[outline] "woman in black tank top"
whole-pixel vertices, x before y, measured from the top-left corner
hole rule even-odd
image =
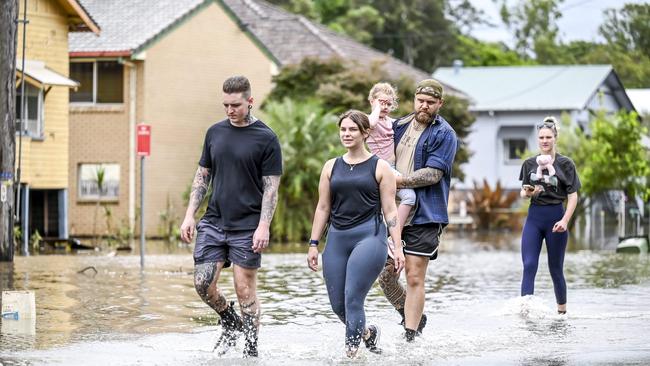
[[[365,113],[352,110],[341,115],[338,123],[341,142],[348,152],[344,155],[326,162],[322,170],[319,185],[319,200],[315,211],[307,260],[309,268],[318,271],[318,242],[328,223],[327,245],[323,254],[323,273],[332,309],[346,326],[345,346],[348,357],[355,357],[362,340],[370,351],[378,353],[379,329],[376,325],[366,326],[364,304],[366,295],[385,264],[387,251],[387,230],[395,244],[395,271],[403,270],[404,262],[396,207],[394,199],[396,188],[395,178],[388,163],[371,154],[364,145],[369,133],[369,122]]]

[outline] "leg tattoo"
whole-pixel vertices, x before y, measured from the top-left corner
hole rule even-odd
[[[194,282],[195,288],[202,300],[218,313],[224,311],[227,306],[227,301],[218,289],[215,278],[217,266],[217,262],[209,262],[211,263],[206,263],[195,265],[194,278]]]
[[[378,281],[383,291],[385,296],[398,312],[403,312],[406,296],[406,291],[399,281],[399,276],[394,271],[394,260],[390,257],[386,262],[385,266],[380,275]]]

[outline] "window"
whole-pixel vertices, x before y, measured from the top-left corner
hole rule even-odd
[[[70,62],[70,77],[80,82],[80,87],[75,91],[70,91],[70,102],[93,103],[123,103],[123,65],[115,61],[98,61],[94,62]]]
[[[527,149],[527,142],[525,139],[513,138],[508,139],[504,139],[504,143],[505,159],[506,162],[518,162],[521,160],[521,156]]]
[[[80,164],[78,171],[78,191],[79,199],[86,200],[117,200],[119,197],[120,170],[119,164],[105,163],[99,164]]]
[[[22,127],[23,129],[21,132],[21,121],[23,118],[21,104],[21,96],[22,88],[19,86],[16,91],[16,132],[28,136],[39,138],[43,137],[43,90],[27,83],[25,85],[25,116]]]

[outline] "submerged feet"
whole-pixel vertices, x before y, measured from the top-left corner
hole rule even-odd
[[[244,314],[243,321],[243,330],[245,337],[245,342],[243,354],[244,358],[254,357],[258,357],[258,350],[257,346],[258,342],[258,329],[255,316],[247,314]]]
[[[237,340],[242,333],[243,329],[243,323],[240,317],[234,309],[234,302],[231,302],[224,311],[218,313],[221,317],[220,321],[222,328],[222,332],[213,349],[213,353],[215,350],[219,356],[223,355],[236,345]]]
[[[427,323],[427,318],[426,314],[422,314],[420,321],[417,328],[416,335],[418,336],[422,335],[423,330],[425,327]],[[405,327],[405,318],[404,309],[399,309],[398,311],[402,317],[402,320],[400,324],[401,325]]]
[[[367,337],[363,340],[366,347],[369,351],[377,354],[381,354],[382,350],[378,347],[381,333],[379,328],[375,325],[370,325],[368,328]]]

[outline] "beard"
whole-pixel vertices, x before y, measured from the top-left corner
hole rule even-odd
[[[433,114],[429,114],[429,113],[424,111],[420,111],[416,113],[415,118],[416,121],[424,124],[429,122],[433,116]]]

